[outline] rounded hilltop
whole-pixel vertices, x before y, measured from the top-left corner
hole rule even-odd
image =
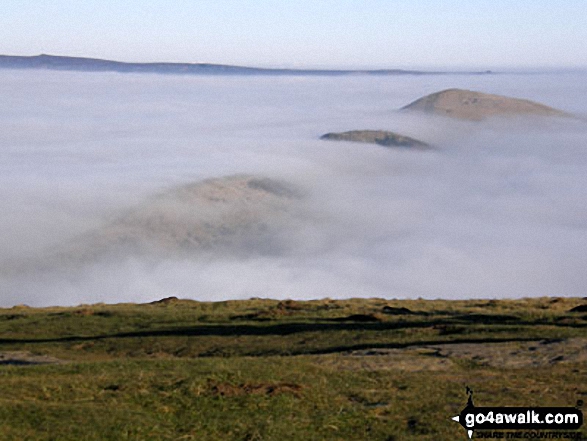
[[[570,115],[560,110],[533,101],[455,88],[445,90],[425,96],[400,109],[406,111],[416,111],[439,115],[447,116],[452,118],[478,121],[495,116],[528,115],[565,117]]]
[[[87,262],[114,255],[193,256],[202,251],[225,251],[235,254],[262,254],[279,245],[279,231],[288,225],[295,215],[297,203],[303,198],[302,191],[288,182],[263,176],[247,175],[232,175],[202,181],[176,187],[147,199],[102,227],[77,237],[58,252],[55,260]]]

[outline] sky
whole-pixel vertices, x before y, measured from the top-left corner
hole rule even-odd
[[[0,5],[0,53],[11,55],[36,55],[41,53],[100,58],[137,62],[161,61],[176,62],[200,62],[267,67],[346,68],[463,68],[489,69],[510,68],[582,68],[587,66],[587,3],[583,0],[356,0],[247,0],[124,0],[1,0]]]

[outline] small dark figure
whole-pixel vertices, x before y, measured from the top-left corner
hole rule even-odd
[[[473,398],[473,390],[468,386],[466,386],[466,392],[468,395],[467,407],[474,407]]]

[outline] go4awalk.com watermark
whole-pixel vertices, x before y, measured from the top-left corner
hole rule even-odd
[[[473,391],[467,387],[467,392],[469,396],[467,404],[460,414],[451,418],[463,426],[469,438],[482,439],[531,439],[535,440],[564,439],[582,440],[582,434],[577,431],[583,425],[583,414],[579,407],[583,405],[582,401],[577,402],[577,407],[478,407],[473,404]]]

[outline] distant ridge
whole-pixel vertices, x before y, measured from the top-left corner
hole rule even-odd
[[[201,63],[169,63],[165,62],[145,63],[131,63],[100,59],[48,55],[42,54],[35,56],[16,56],[0,55],[0,69],[37,69],[71,71],[98,72],[143,73],[198,75],[295,75],[318,76],[369,75],[436,75],[459,74],[482,75],[493,73],[489,71],[481,72],[456,72],[426,71],[391,69],[364,70],[292,69],[275,69]]]

